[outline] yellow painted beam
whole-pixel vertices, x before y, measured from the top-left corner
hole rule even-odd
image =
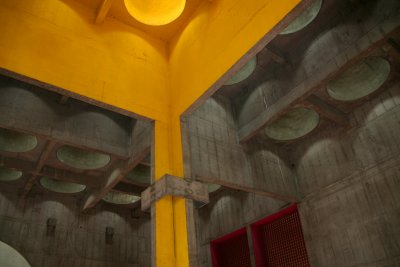
[[[105,19],[112,5],[113,1],[114,0],[103,0],[99,7],[97,11],[95,23],[96,22],[97,24],[101,24]]]

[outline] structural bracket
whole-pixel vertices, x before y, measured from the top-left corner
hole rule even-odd
[[[166,196],[172,196],[190,199],[198,201],[205,203],[209,203],[209,199],[208,188],[206,184],[199,182],[195,181],[191,181],[181,178],[167,174],[161,178],[151,185],[141,194],[141,209],[144,211],[150,208],[151,204],[162,198]]]

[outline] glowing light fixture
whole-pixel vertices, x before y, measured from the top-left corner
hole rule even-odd
[[[179,17],[182,13],[186,4],[186,0],[124,0],[125,6],[131,16],[142,23],[155,26],[164,25],[170,23]]]
[[[71,167],[88,170],[101,168],[107,165],[110,161],[110,156],[105,154],[95,152],[91,152],[79,149],[74,147],[68,146],[64,146],[57,150],[57,158],[63,163]]]
[[[109,203],[121,205],[122,204],[131,204],[136,202],[140,200],[141,198],[138,196],[136,196],[128,194],[116,192],[110,192],[105,196],[103,198],[104,201]]]
[[[37,137],[26,134],[5,129],[0,129],[0,150],[1,150],[9,152],[20,153],[27,152],[33,149],[37,146]]]
[[[29,267],[31,266],[27,260],[15,249],[7,244],[1,241],[0,242],[0,266],[15,267]]]
[[[73,183],[65,182],[60,181],[44,177],[43,176],[40,180],[40,184],[45,188],[51,191],[59,193],[65,193],[70,194],[82,192],[86,187],[85,185]]]
[[[353,101],[364,97],[379,89],[387,79],[390,73],[390,65],[388,61],[380,57],[369,57],[351,67],[337,78],[329,82],[327,86],[327,92],[334,99],[342,101]]]
[[[296,108],[289,111],[284,115],[270,125],[265,128],[265,134],[269,137],[276,140],[282,141],[286,141],[296,139],[304,136],[309,133],[317,127],[319,123],[319,114],[313,110],[304,108]]]
[[[322,0],[314,0],[314,2],[305,10],[288,25],[280,34],[288,34],[293,33],[299,31],[304,28],[308,25],[315,19],[319,12],[321,8],[322,4]]]
[[[22,176],[22,172],[17,170],[0,167],[0,181],[14,181],[18,179]]]

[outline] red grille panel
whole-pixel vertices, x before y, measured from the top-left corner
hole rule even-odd
[[[245,229],[241,229],[216,240],[212,241],[211,245],[211,249],[213,261],[213,267],[251,267],[250,255],[248,241],[246,231]]]
[[[256,260],[258,267],[264,266],[269,267],[308,267],[309,263],[306,249],[302,231],[300,218],[297,209],[297,205],[293,205],[282,211],[268,217],[256,223],[251,226]]]

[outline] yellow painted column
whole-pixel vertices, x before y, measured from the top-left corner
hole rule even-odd
[[[183,267],[189,265],[188,250],[186,219],[186,212],[185,199],[167,196],[155,203],[155,215],[156,261],[156,266],[168,267],[173,266]],[[178,119],[168,123],[160,121],[155,121],[155,174],[156,180],[160,179],[163,175],[168,174],[174,175],[179,177],[183,177],[183,164],[182,151],[180,139],[180,124]]]

